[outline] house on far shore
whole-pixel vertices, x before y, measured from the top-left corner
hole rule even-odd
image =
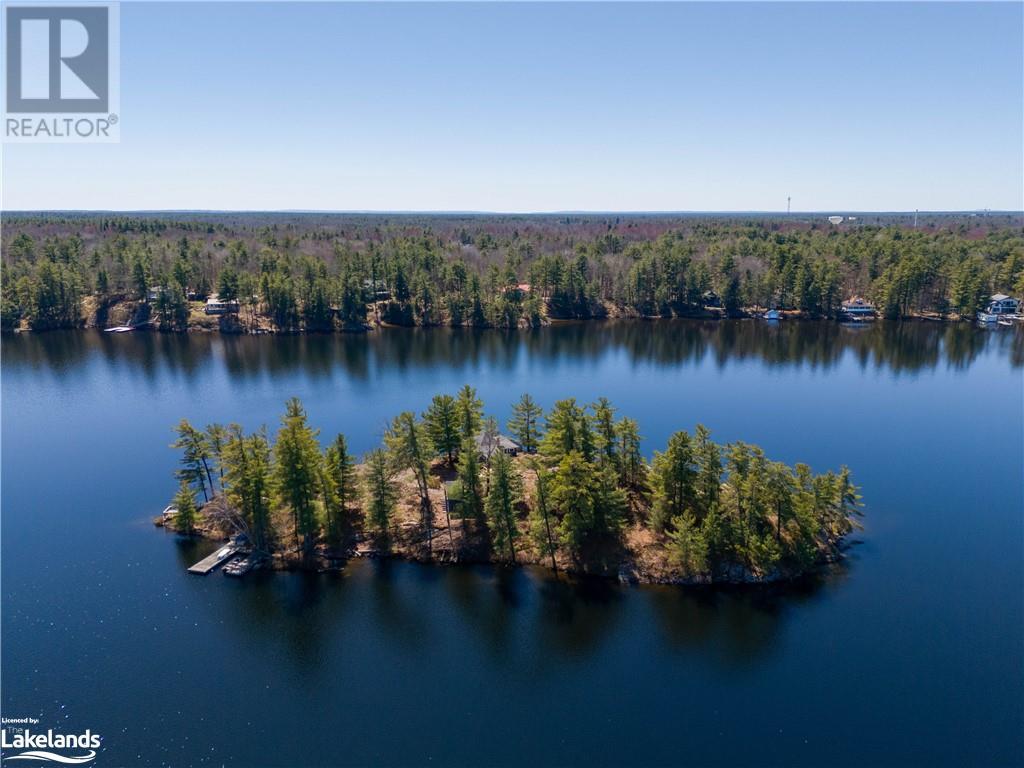
[[[513,457],[517,456],[522,447],[514,440],[506,435],[500,433],[492,435],[486,435],[481,432],[475,437],[474,441],[481,459],[487,460],[498,451],[502,452]]]
[[[988,304],[985,309],[985,314],[1002,315],[1015,314],[1019,311],[1020,305],[1020,301],[1003,294],[996,294],[991,296]]]
[[[165,293],[167,289],[163,286],[158,285],[149,287],[147,293],[147,301],[154,302],[160,299]]]
[[[519,283],[521,284],[507,286],[502,289],[502,293],[512,296],[516,298],[521,298],[532,291],[532,286],[528,283]]]
[[[239,312],[239,302],[236,300],[222,300],[216,295],[211,295],[207,300],[203,311],[208,315],[219,315]]]
[[[854,296],[841,304],[841,315],[846,319],[857,321],[874,319],[876,312],[874,305],[862,298]]]

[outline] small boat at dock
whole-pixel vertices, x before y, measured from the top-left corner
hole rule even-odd
[[[782,312],[776,309],[772,309],[765,312],[762,316],[763,319],[771,321],[775,321],[779,320],[783,318]]]
[[[255,564],[251,556],[246,556],[233,559],[223,567],[223,573],[228,576],[240,577],[251,571]]]
[[[106,328],[105,327],[104,332],[109,333],[123,333],[130,332],[134,330],[134,326],[123,325],[125,326],[117,326]]]

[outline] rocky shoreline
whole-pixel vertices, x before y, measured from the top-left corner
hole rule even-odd
[[[632,500],[629,521],[624,528],[620,544],[591,554],[585,561],[577,560],[560,551],[554,557],[542,555],[529,542],[529,523],[524,513],[519,515],[520,542],[514,563],[497,555],[482,538],[484,531],[474,521],[446,516],[444,492],[437,486],[430,489],[434,519],[430,538],[422,524],[411,472],[398,475],[401,492],[391,530],[385,538],[363,528],[363,521],[355,514],[343,541],[334,547],[321,539],[305,558],[287,531],[281,534],[270,552],[262,554],[260,568],[282,572],[340,572],[356,559],[388,559],[443,566],[480,564],[516,567],[531,566],[574,576],[595,576],[625,583],[698,587],[719,586],[755,586],[799,581],[843,560],[851,542],[842,535],[820,549],[818,558],[810,568],[798,569],[779,567],[763,573],[741,563],[729,563],[711,573],[690,576],[671,563],[666,549],[644,522],[649,511]],[[172,517],[156,516],[152,523],[174,533],[226,544],[237,531],[225,522],[231,518],[230,503],[220,494],[201,508],[194,530],[187,535],[178,530]],[[520,456],[516,461],[529,494],[536,490]],[[443,481],[448,474],[442,463],[434,464],[431,474]],[[284,519],[277,524],[286,527]]]

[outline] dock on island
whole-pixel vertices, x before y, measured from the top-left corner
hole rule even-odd
[[[228,544],[219,548],[209,555],[192,566],[188,568],[188,572],[196,574],[205,575],[211,572],[238,552],[238,547],[232,544]]]

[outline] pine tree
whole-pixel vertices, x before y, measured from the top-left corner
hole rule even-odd
[[[638,426],[636,421],[628,417],[620,419],[615,428],[616,437],[618,444],[620,479],[623,485],[634,490],[642,490],[646,479],[646,465],[640,449],[641,439]]]
[[[175,521],[178,531],[190,535],[194,529],[197,512],[192,490],[185,479],[180,482],[178,491],[174,497],[173,504],[177,510]]]
[[[689,575],[696,576],[706,572],[708,565],[708,547],[703,533],[691,512],[687,512],[672,519],[672,529],[668,536],[668,549],[670,560]]]
[[[435,452],[423,422],[418,422],[413,412],[404,412],[395,418],[384,439],[393,464],[397,469],[411,469],[415,477],[420,498],[421,524],[427,536],[428,552],[432,552],[433,518],[433,510],[429,495],[428,471],[429,467],[429,457]]]
[[[321,485],[322,458],[316,438],[320,430],[313,430],[308,426],[306,413],[297,398],[292,398],[288,402],[274,446],[274,481],[282,502],[291,512],[296,544],[301,536],[303,556],[309,556],[317,529],[315,502]]]
[[[178,438],[170,447],[184,451],[181,461],[182,467],[177,473],[177,477],[193,486],[198,486],[207,502],[215,490],[209,465],[211,460],[211,455],[209,445],[205,435],[193,427],[186,419],[182,419],[175,429]],[[209,482],[209,493],[206,489]]]
[[[507,426],[526,453],[533,453],[537,451],[542,432],[539,425],[539,421],[543,416],[543,410],[527,393],[522,395],[520,399],[513,407],[513,415]]]
[[[437,395],[433,397],[430,408],[422,415],[427,431],[437,452],[446,456],[446,462],[450,465],[454,462],[454,457],[459,448],[461,441],[459,418],[456,399],[449,395]]]
[[[388,534],[391,516],[398,496],[398,491],[394,483],[390,460],[386,452],[379,448],[368,453],[364,460],[364,476],[363,476],[367,525],[386,538]]]
[[[664,531],[669,522],[692,508],[694,503],[697,474],[694,451],[691,439],[686,431],[678,431],[671,436],[665,452],[656,452],[652,466],[651,479],[654,492],[651,519],[652,527],[659,532]]]
[[[224,449],[224,479],[227,496],[239,510],[249,530],[249,536],[257,550],[267,551],[270,534],[270,513],[272,500],[271,459],[271,449],[264,428],[249,437],[245,437],[240,426],[234,423],[229,429],[229,436]]]
[[[224,468],[223,464],[224,450],[228,437],[228,432],[223,425],[215,423],[206,426],[206,438],[213,460],[218,468],[218,481],[222,492],[224,488]]]
[[[546,555],[550,557],[552,570],[557,571],[557,565],[555,557],[557,546],[548,503],[550,476],[547,470],[534,460],[530,465],[535,474],[536,504],[531,508],[530,523],[531,538],[542,557]]]
[[[550,498],[551,504],[561,517],[558,529],[561,542],[577,560],[593,524],[594,514],[594,503],[593,490],[595,483],[593,466],[577,451],[571,451],[560,461],[557,471],[550,482]]]
[[[330,541],[336,544],[341,541],[347,521],[347,512],[349,505],[357,498],[357,478],[353,460],[348,451],[345,437],[340,433],[326,450],[324,463],[327,480],[325,506],[327,514],[327,534]]]
[[[460,450],[457,471],[458,480],[461,491],[461,517],[477,520],[482,518],[484,509],[483,502],[483,493],[480,480],[480,471],[478,451],[473,440],[465,439]]]
[[[558,463],[571,452],[578,452],[585,461],[592,460],[594,453],[594,443],[593,434],[584,410],[577,405],[574,398],[556,401],[553,409],[548,413],[545,422],[545,434],[541,444],[541,453],[553,463]]]
[[[710,440],[710,432],[704,425],[698,424],[695,431],[696,459],[699,467],[697,480],[699,516],[699,520],[718,504],[721,488],[722,464],[720,447]]]
[[[522,486],[521,479],[513,467],[511,459],[502,452],[498,452],[492,462],[490,488],[487,498],[486,507],[494,543],[497,550],[506,554],[511,562],[516,562],[515,541],[519,534],[516,524],[515,506],[520,502],[522,495]]]
[[[477,396],[476,390],[467,384],[459,391],[457,399],[457,411],[460,434],[462,438],[475,438],[481,429],[483,403]]]
[[[625,492],[618,485],[618,475],[609,461],[605,460],[594,467],[593,498],[593,516],[590,526],[590,534],[600,537],[619,535],[628,505]]]
[[[605,397],[601,397],[591,407],[593,414],[593,427],[595,435],[595,447],[598,455],[618,469],[618,448],[616,436],[614,417],[615,410],[611,405],[610,401]]]

